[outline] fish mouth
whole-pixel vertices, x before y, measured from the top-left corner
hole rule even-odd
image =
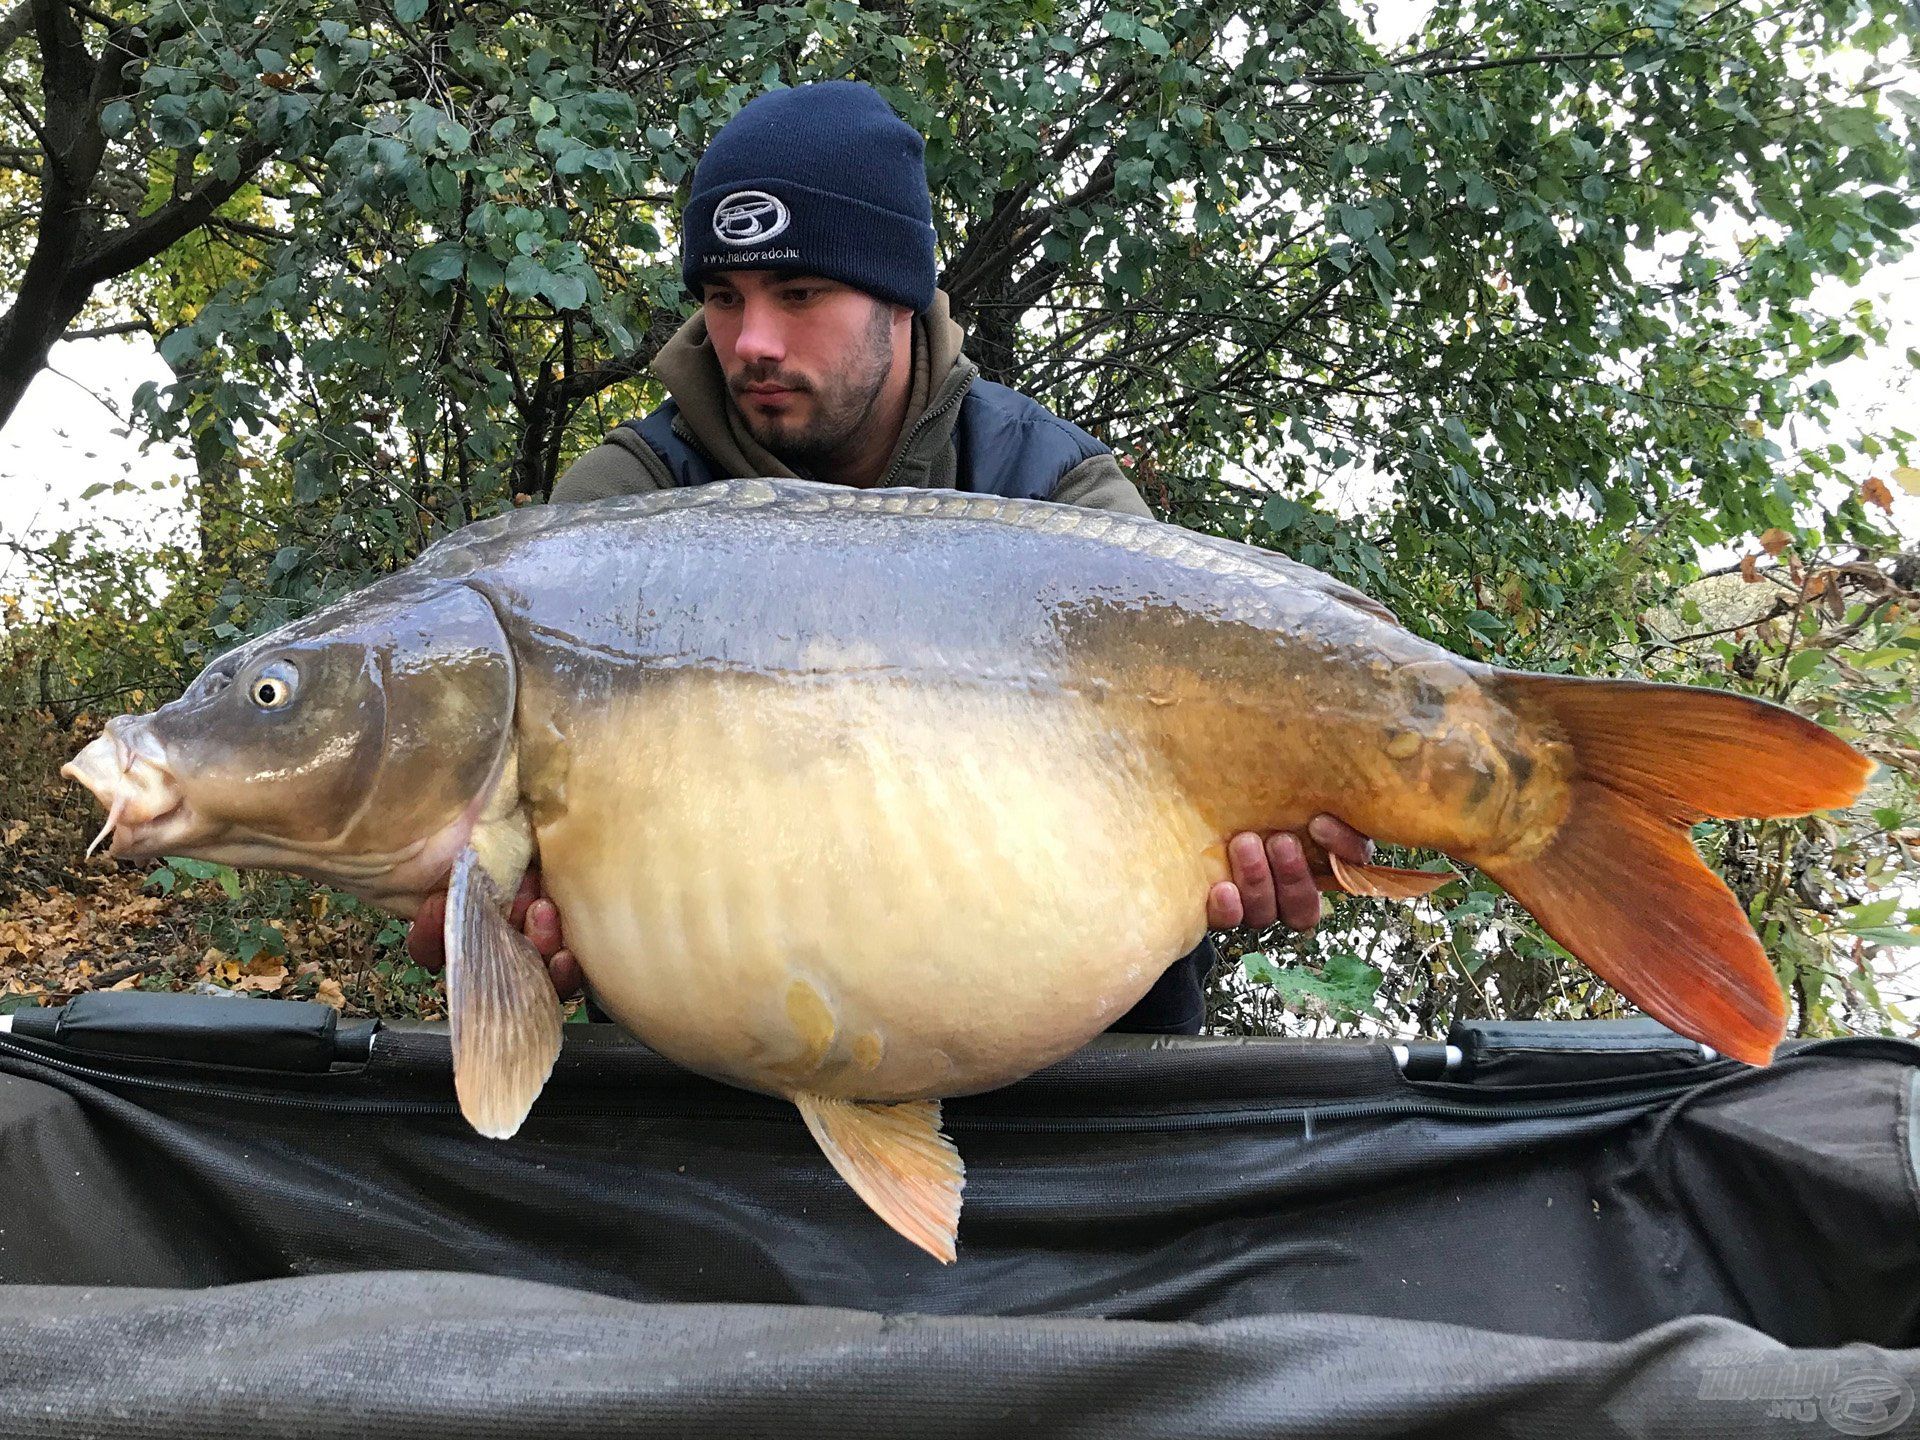
[[[61,768],[60,774],[85,786],[107,812],[106,820],[86,851],[90,855],[111,835],[107,853],[117,858],[144,859],[167,852],[201,827],[167,766],[163,750],[141,718],[121,716],[109,721],[106,730]]]

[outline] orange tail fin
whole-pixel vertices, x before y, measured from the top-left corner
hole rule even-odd
[[[1844,806],[1858,797],[1875,765],[1820,726],[1780,706],[1721,691],[1646,683],[1503,674],[1509,704],[1571,743],[1576,761],[1569,810],[1553,835],[1480,860],[1482,867],[1534,915],[1550,935],[1655,1018],[1733,1058],[1764,1065],[1784,1033],[1787,1010],[1775,974],[1738,900],[1693,849],[1688,830],[1700,818],[1777,818]]]

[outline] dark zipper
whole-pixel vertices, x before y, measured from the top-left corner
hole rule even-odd
[[[898,452],[879,488],[886,488],[892,485],[917,440],[929,425],[960,403],[970,389],[975,376],[969,376],[966,384],[960,387],[950,398],[923,412],[900,447]]]

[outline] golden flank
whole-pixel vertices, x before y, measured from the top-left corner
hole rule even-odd
[[[836,1169],[891,1226],[942,1260],[953,1259],[964,1169],[940,1122],[940,1099],[1002,1086],[1075,1050],[1124,1012],[1203,934],[1208,886],[1229,876],[1223,842],[1238,831],[1300,830],[1325,811],[1386,842],[1433,848],[1485,869],[1570,950],[1655,1017],[1733,1058],[1764,1064],[1784,1032],[1785,1001],[1740,905],[1691,848],[1688,827],[1701,817],[1782,817],[1851,803],[1873,767],[1847,745],[1791,711],[1719,691],[1520,674],[1469,662],[1415,637],[1360,592],[1271,553],[1137,518],[1021,500],[752,480],[506,515],[447,536],[407,570],[219,658],[171,705],[116,720],[65,769],[106,805],[114,855],[178,854],[307,874],[406,916],[443,886],[456,1089],[463,1114],[488,1137],[516,1133],[560,1049],[560,1008],[539,957],[502,910],[535,857],[596,999],[642,1041],[695,1072],[793,1101]],[[1359,894],[1421,894],[1446,876],[1337,864],[1337,882]]]

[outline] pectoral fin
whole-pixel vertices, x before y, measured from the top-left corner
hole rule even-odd
[[[456,1092],[463,1116],[485,1137],[503,1139],[517,1132],[550,1073],[560,1049],[562,1022],[558,998],[542,960],[530,942],[508,923],[497,890],[471,846],[456,859],[449,887],[445,926],[448,994]]]
[[[1404,900],[1422,897],[1460,878],[1457,873],[1450,871],[1428,871],[1408,868],[1368,865],[1354,865],[1344,861],[1336,854],[1329,854],[1332,877],[1338,889],[1355,896]]]
[[[872,1209],[897,1232],[945,1264],[954,1260],[965,1168],[955,1146],[940,1130],[940,1101],[877,1104],[800,1093],[793,1098],[807,1126],[836,1170]]]

